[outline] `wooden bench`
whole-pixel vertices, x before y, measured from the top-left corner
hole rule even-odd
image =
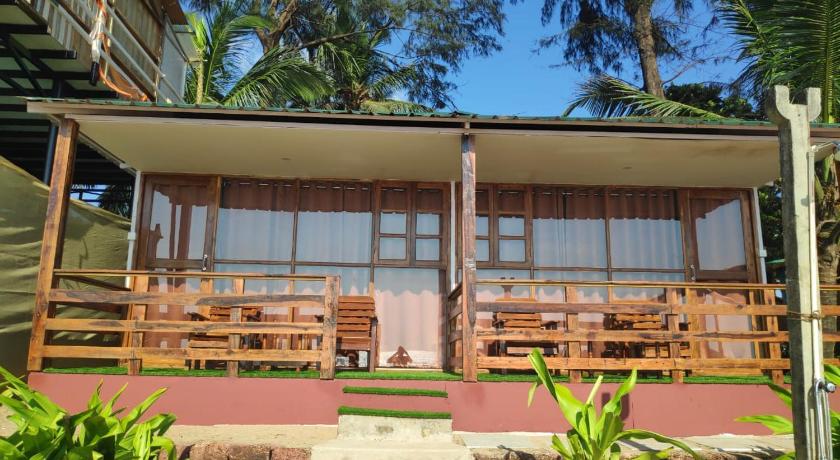
[[[368,355],[368,371],[373,372],[378,362],[379,356],[379,335],[374,298],[370,296],[340,296],[338,300],[337,335],[337,352],[352,352],[366,351]],[[356,361],[358,364],[358,353],[356,353]]]

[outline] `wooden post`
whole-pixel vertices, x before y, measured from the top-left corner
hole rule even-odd
[[[131,305],[129,310],[130,312],[130,319],[134,321],[141,321],[146,319],[147,309],[147,305]],[[149,280],[149,276],[135,276],[132,288],[132,292],[148,292]],[[135,350],[143,346],[143,332],[134,332],[133,329],[129,336],[129,341],[128,345],[132,348],[132,356]],[[132,358],[128,360],[128,375],[139,375],[142,368],[142,361],[138,358]]]
[[[566,330],[569,332],[579,332],[580,330],[578,314],[576,313],[566,313]],[[567,342],[568,354],[569,358],[581,358],[581,346],[580,342]],[[567,286],[565,288],[565,297],[567,303],[575,303],[577,300],[577,291],[575,286]],[[569,370],[569,379],[571,383],[580,383],[582,380],[582,370]]]
[[[229,360],[226,362],[227,374],[228,377],[238,377],[239,371],[239,360]],[[237,350],[240,348],[241,340],[241,334],[229,334],[228,347],[231,351]],[[230,322],[234,322],[237,323],[242,321],[242,310],[241,306],[232,306],[230,309]],[[233,285],[234,293],[238,295],[244,295],[245,291],[245,282],[244,278],[237,278],[233,280]]]
[[[53,161],[48,200],[41,250],[38,278],[36,286],[34,310],[27,368],[30,372],[42,370],[43,364],[43,347],[46,341],[46,319],[54,314],[54,308],[49,301],[50,290],[57,284],[53,271],[61,266],[66,218],[74,166],[79,123],[71,119],[64,119],[60,122]]]
[[[769,359],[781,359],[782,355],[781,344],[777,342],[773,342],[768,345]],[[777,316],[766,316],[765,321],[767,330],[777,334],[779,331],[779,324]],[[771,289],[763,290],[764,305],[776,305],[776,300],[775,291]],[[784,383],[784,374],[783,370],[770,370],[772,380],[775,384],[780,385]]]
[[[463,339],[462,350],[463,365],[462,363],[463,382],[477,382],[477,361],[476,338],[474,334],[474,327],[476,319],[476,222],[476,213],[475,190],[476,186],[475,149],[475,139],[473,135],[462,135],[461,163],[462,183],[462,238],[461,242],[462,256],[462,277],[461,314]]]
[[[829,445],[828,455],[830,459],[830,440],[825,439],[818,416],[818,406],[822,405],[816,382],[822,379],[822,348],[815,233],[813,192],[814,168],[813,152],[810,147],[810,122],[816,119],[820,112],[820,89],[812,88],[807,89],[807,104],[792,104],[787,86],[776,86],[769,92],[766,109],[770,119],[779,126],[780,163],[783,188],[782,207],[790,345],[794,434],[794,443],[797,460],[823,458],[826,452],[819,447]],[[828,409],[822,406],[823,414]]]
[[[320,374],[320,379],[332,380],[335,376],[337,329],[338,299],[340,292],[340,278],[335,276],[327,276],[325,283],[325,300],[323,320],[323,334],[321,347]]]
[[[675,364],[671,371],[672,383],[683,383],[684,377],[684,372],[676,369],[676,360],[680,358],[680,342],[675,340],[669,343],[669,353],[671,359]],[[668,332],[675,334],[679,333],[679,314],[666,314]],[[676,306],[680,303],[679,298],[679,294],[676,288],[666,288],[666,300],[670,307]]]

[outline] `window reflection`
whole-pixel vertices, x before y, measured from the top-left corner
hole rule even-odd
[[[742,220],[740,200],[735,198],[732,199],[691,199],[691,212],[696,230],[699,264],[699,269],[704,270],[737,271],[746,271],[746,258],[744,245]]]
[[[158,259],[201,260],[204,254],[208,197],[208,189],[206,185],[172,184],[154,184],[149,225],[147,232],[148,253]]]

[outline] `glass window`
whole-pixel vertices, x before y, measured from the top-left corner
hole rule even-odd
[[[296,265],[295,272],[301,274],[328,275],[340,276],[341,290],[342,295],[369,295],[370,269],[367,267],[344,267],[316,266]],[[324,292],[324,282],[309,282],[295,281],[295,291],[297,294],[312,295],[322,295]]]
[[[380,215],[380,233],[393,234],[406,234],[406,213],[390,212],[382,212]]]
[[[598,191],[585,190],[563,191],[552,189],[537,189],[534,194],[533,243],[534,247],[534,265],[541,267],[580,267],[605,268],[607,253],[603,195]]]
[[[416,216],[416,233],[419,235],[440,235],[440,214],[418,213]]]
[[[499,234],[502,236],[525,236],[525,221],[524,217],[518,216],[514,216],[510,217],[499,217]]]
[[[204,254],[209,190],[206,184],[165,184],[155,183],[153,186],[152,201],[148,232],[148,254],[156,259],[201,260]]]
[[[635,300],[659,302],[666,302],[666,296],[665,289],[651,288],[635,288],[628,287],[624,288],[615,288],[612,293],[617,300]],[[616,281],[648,281],[655,282],[659,281],[672,282],[680,282],[685,280],[685,273],[649,272],[613,272],[612,279]],[[678,290],[680,296],[682,293],[682,289]]]
[[[740,200],[736,197],[731,199],[717,199],[707,198],[691,200],[691,214],[694,220],[697,242],[700,270],[730,271],[741,272],[746,271],[746,261]]]
[[[675,201],[675,193],[671,191],[624,190],[611,192],[609,197],[610,205],[610,254],[613,268],[680,269],[684,267],[682,244],[682,232]]]
[[[520,240],[499,240],[499,260],[503,262],[524,262],[526,259],[526,249],[525,240]]]
[[[489,246],[489,240],[476,240],[476,260],[480,262],[488,262],[490,253]]]
[[[216,243],[216,259],[223,259],[286,261],[291,260],[295,199],[296,193],[292,184],[273,182],[262,182],[235,180],[226,180],[223,185],[218,220]]]
[[[489,236],[489,220],[488,216],[478,215],[476,218],[476,235],[485,237]]]
[[[385,260],[402,260],[406,259],[406,238],[400,238],[380,237],[379,258]]]
[[[298,221],[296,257],[298,261],[359,263],[365,263],[371,260],[372,217],[370,207],[370,187],[366,184],[304,183],[301,187],[300,211]]]
[[[440,240],[432,238],[415,239],[416,249],[416,260],[421,261],[436,261],[440,259]]]

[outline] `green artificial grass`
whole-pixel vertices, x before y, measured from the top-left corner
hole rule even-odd
[[[372,373],[365,371],[342,370],[336,372],[336,379],[359,380],[410,380],[433,381],[461,381],[461,374],[448,372],[413,370],[378,371]],[[772,381],[768,376],[686,376],[683,381],[688,384],[722,384],[745,385],[764,385]],[[276,370],[240,370],[240,377],[249,378],[285,378],[318,379],[320,375],[317,370],[308,370],[298,371],[291,369],[280,369]],[[221,377],[227,375],[224,369],[191,369],[147,368],[142,370],[140,375],[153,376]],[[126,367],[110,366],[103,367],[45,368],[43,373],[68,374],[127,375]],[[533,382],[535,377],[534,373],[511,373],[507,374],[481,373],[477,376],[480,382]],[[671,377],[658,377],[642,376],[637,379],[637,384],[667,384],[672,383]],[[621,383],[626,379],[626,375],[604,374],[603,382],[608,383]],[[568,383],[568,376],[558,375],[553,377],[557,383]],[[583,377],[583,383],[594,383],[597,377]],[[790,376],[785,375],[785,383],[790,383]]]
[[[338,408],[338,415],[350,415],[375,416],[401,418],[426,419],[452,419],[451,414],[447,412],[419,411],[410,411],[383,409],[353,407],[347,406],[342,406]]]
[[[373,387],[351,386],[346,386],[342,389],[344,393],[357,394],[383,395],[404,396],[414,396],[437,397],[444,398],[448,397],[447,391],[425,389],[407,388]]]

